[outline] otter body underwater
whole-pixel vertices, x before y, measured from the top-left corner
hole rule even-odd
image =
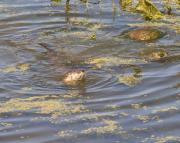
[[[62,74],[60,80],[67,85],[78,85],[82,83],[86,78],[86,74],[85,70],[78,68],[73,69],[67,66],[68,64],[72,65],[75,64],[80,63],[80,59],[76,56],[72,55],[69,55],[65,52],[57,52],[50,48],[49,49],[49,45],[45,43],[40,43],[38,44],[47,50],[46,55],[51,62],[59,68]]]

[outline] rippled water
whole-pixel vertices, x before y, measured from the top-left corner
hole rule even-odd
[[[115,1],[117,7],[112,7],[112,1],[106,0],[99,4],[88,4],[88,6],[77,1],[71,1],[71,9],[65,9],[65,3],[58,4],[47,0],[1,0],[0,3],[0,111],[0,143],[85,143],[138,143],[142,142],[149,143],[173,143],[180,142],[180,94],[179,85],[180,67],[179,60],[180,36],[176,27],[179,25],[179,9],[175,8],[173,12],[173,16],[158,23],[145,22],[139,14],[134,14],[120,10],[118,1]],[[123,31],[129,31],[142,25],[147,26],[147,25],[154,26],[164,32],[165,36],[157,40],[149,42],[140,42],[128,39],[122,36]],[[87,73],[87,79],[82,85],[76,86],[69,86],[64,84],[61,80],[64,73],[74,69],[84,69]],[[148,53],[142,56],[140,52],[147,49],[163,49],[168,53],[168,57],[158,60],[150,59]],[[102,64],[89,64],[89,59],[104,57],[112,59],[110,63]],[[40,43],[47,45],[50,50],[45,49]],[[156,1],[161,9],[162,5]]]

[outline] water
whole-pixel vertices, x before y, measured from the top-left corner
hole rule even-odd
[[[45,0],[1,0],[0,3],[0,111],[0,143],[85,143],[138,143],[142,142],[149,143],[173,143],[180,142],[180,115],[179,72],[180,68],[179,59],[180,37],[176,27],[179,23],[179,8],[173,10],[174,16],[169,20],[164,20],[157,23],[145,22],[139,14],[134,14],[123,11],[119,8],[119,2],[115,1],[116,7],[112,7],[112,1],[105,0],[100,5],[94,4],[85,5],[76,1],[71,1],[71,7],[69,11],[65,9],[65,3],[58,4]],[[136,27],[144,25],[151,25],[158,26],[157,28],[166,33],[165,36],[155,41],[147,42],[138,42],[119,35],[125,31],[129,31]],[[82,85],[76,86],[69,86],[65,84],[60,80],[64,73],[70,70],[81,68],[87,71],[87,79]],[[148,49],[163,49],[168,53],[168,57],[158,60],[151,59],[148,54],[141,56],[140,52]],[[89,59],[99,58],[108,57],[113,60],[105,65],[101,64],[89,64]],[[53,52],[48,51],[38,43],[46,43]],[[162,4],[156,1],[159,7],[162,8]]]

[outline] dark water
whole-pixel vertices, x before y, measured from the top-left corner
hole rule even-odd
[[[94,4],[85,5],[76,1],[71,1],[71,7],[69,11],[65,9],[64,1],[60,4],[51,2],[47,0],[1,0],[0,3],[0,143],[91,143],[138,143],[142,142],[149,143],[173,143],[180,142],[180,94],[179,85],[180,67],[179,60],[180,36],[178,32],[179,18],[179,9],[174,6],[173,15],[168,18],[158,22],[145,22],[139,14],[134,14],[120,10],[118,1],[114,2],[116,6],[114,8],[112,1],[105,0],[100,5]],[[153,26],[165,32],[165,36],[157,40],[149,42],[142,42],[134,41],[119,35],[124,32],[143,25]],[[70,86],[66,85],[59,79],[66,71],[79,68],[84,69],[87,73],[87,79],[81,86]],[[159,60],[152,59],[149,54],[140,55],[140,52],[147,49],[162,49],[168,53],[167,57]],[[111,59],[110,62],[103,65],[90,64],[89,59],[104,57]],[[49,52],[38,43],[46,44],[55,52]],[[156,1],[161,10],[162,4]]]

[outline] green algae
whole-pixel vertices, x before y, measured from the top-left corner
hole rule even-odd
[[[151,135],[149,138],[145,138],[142,142],[143,143],[151,142],[158,143],[163,143],[176,142],[180,142],[180,137],[178,136],[174,136],[168,135],[170,136],[166,135],[168,136],[162,136],[158,137],[160,136]]]
[[[65,101],[61,99],[57,99],[57,97],[55,96],[35,96],[37,97],[19,98],[14,98],[7,101],[3,103],[0,103],[0,114],[4,113],[13,112],[20,112],[36,109],[35,112],[40,114],[44,114],[51,115],[52,118],[55,118],[62,115],[72,114],[77,113],[86,112],[87,110],[82,104],[78,104],[74,105],[70,103],[66,103]],[[55,99],[49,99],[49,97],[53,98]]]
[[[118,79],[119,79],[119,82],[131,87],[137,85],[139,82],[140,84],[140,78],[137,77],[132,74],[128,75],[120,75]]]
[[[122,10],[128,10],[132,9],[132,4],[133,4],[132,0],[119,0],[120,5],[122,8]]]
[[[7,67],[1,68],[0,67],[0,72],[6,73],[19,72],[25,72],[30,69],[30,65],[26,63],[21,63],[23,64],[9,65],[5,66]]]
[[[126,65],[133,64],[137,62],[138,60],[132,58],[128,58],[114,57],[93,57],[95,58],[91,58],[87,61],[86,62],[87,64],[91,64],[97,66],[95,67],[101,68],[105,66],[111,66]]]
[[[142,49],[139,53],[139,56],[144,58],[145,60],[150,61],[155,60],[159,60],[163,58],[168,57],[169,53],[168,55],[168,51],[167,53],[165,49],[148,48],[144,48],[146,49]]]
[[[136,6],[135,10],[138,12],[143,13],[143,17],[144,15],[145,19],[150,19],[148,20],[154,19],[158,19],[162,18],[162,13],[157,9],[155,5],[153,5],[151,1],[147,0],[139,0],[139,2]]]
[[[119,135],[124,134],[126,134],[126,132],[123,128],[123,127],[120,126],[116,121],[112,120],[103,119],[101,123],[102,123],[102,126],[94,127],[86,129],[81,132],[84,134],[92,134],[94,133],[98,135],[109,134],[121,134]]]

